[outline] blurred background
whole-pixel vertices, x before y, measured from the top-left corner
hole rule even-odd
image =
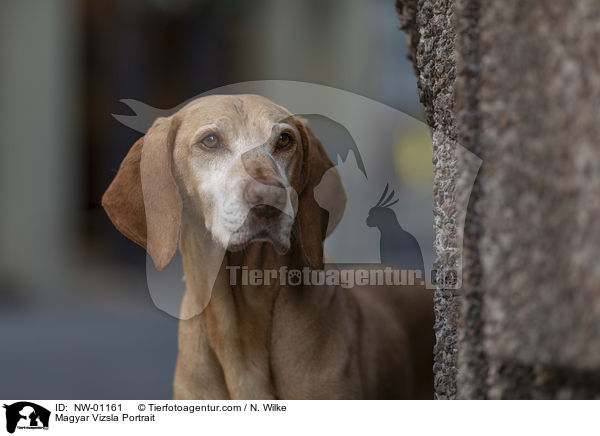
[[[3,0],[0,4],[0,106],[0,202],[0,399],[118,399],[169,398],[176,355],[177,320],[155,308],[147,292],[144,251],[115,230],[100,206],[100,198],[139,133],[120,124],[110,114],[130,112],[119,99],[135,99],[166,110],[212,88],[238,82],[269,79],[305,81],[338,88],[371,98],[420,119],[416,80],[406,54],[405,36],[399,31],[393,0],[262,0],[251,2],[239,0]]]

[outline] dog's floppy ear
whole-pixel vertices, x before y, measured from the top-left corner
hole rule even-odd
[[[136,142],[123,161],[117,174],[102,198],[102,204],[113,224],[126,236],[145,248],[152,258],[156,267],[161,270],[167,267],[177,250],[182,210],[182,201],[172,171],[172,156],[173,146],[179,122],[176,116],[171,118],[158,118],[145,135]]]
[[[323,266],[323,242],[326,236],[330,234],[342,218],[346,202],[346,195],[338,173],[320,141],[315,135],[308,124],[304,119],[297,117],[304,150],[302,171],[303,175],[303,185],[299,194],[297,218],[301,246],[311,268],[320,270]]]

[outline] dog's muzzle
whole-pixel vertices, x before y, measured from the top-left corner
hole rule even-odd
[[[247,183],[243,193],[243,198],[249,208],[249,212],[243,224],[232,236],[229,249],[234,251],[253,241],[271,241],[278,252],[283,253],[289,249],[289,237],[293,218],[284,213],[287,203],[287,192],[283,183],[274,177],[253,179]]]

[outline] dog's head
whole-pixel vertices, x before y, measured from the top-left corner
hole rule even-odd
[[[265,98],[253,95],[215,95],[196,99],[170,117],[157,119],[145,136],[134,145],[125,158],[115,178],[104,195],[102,203],[112,221],[121,232],[147,249],[158,269],[164,269],[170,262],[177,248],[182,214],[205,227],[222,247],[234,251],[253,241],[270,241],[280,254],[290,249],[293,224],[297,223],[300,244],[310,266],[316,268],[322,267],[322,243],[328,231],[332,230],[341,218],[345,204],[345,194],[337,172],[322,146],[305,121]]]

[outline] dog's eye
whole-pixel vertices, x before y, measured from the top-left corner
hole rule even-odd
[[[286,133],[282,133],[279,137],[276,145],[276,149],[278,150],[282,150],[288,148],[293,142],[293,140],[290,134]]]
[[[200,141],[202,145],[203,145],[207,148],[212,149],[216,148],[220,145],[220,141],[218,136],[214,135],[210,134],[212,135],[208,135],[205,137]]]

